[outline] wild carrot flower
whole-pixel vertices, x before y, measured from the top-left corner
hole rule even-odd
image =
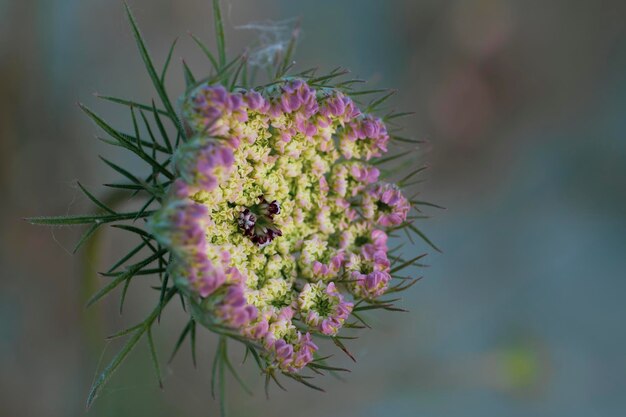
[[[379,182],[380,171],[368,160],[385,152],[389,136],[381,119],[362,112],[351,98],[329,88],[317,89],[304,78],[292,78],[254,92],[241,88],[231,91],[220,85],[200,84],[180,100],[184,124],[193,136],[179,147],[176,154],[178,181],[184,182],[166,197],[168,202],[150,221],[155,238],[173,254],[174,261],[188,267],[171,270],[177,281],[186,280],[192,296],[208,297],[223,284],[228,289],[216,292],[215,315],[240,335],[257,341],[262,334],[266,360],[285,372],[295,372],[310,363],[317,348],[309,339],[313,332],[335,337],[349,317],[355,304],[347,298],[371,300],[384,294],[392,277],[387,252],[385,228],[401,225],[407,220],[411,205],[395,185]],[[171,207],[186,207],[202,207],[201,216],[190,225],[176,220],[166,227],[161,224]],[[205,227],[197,245],[180,244],[179,235],[191,229],[197,236],[199,227]],[[227,281],[224,271],[234,269],[241,278],[235,285]],[[353,239],[340,237],[351,230],[355,223]],[[207,271],[214,271],[215,279],[206,277]]]
[[[386,183],[379,183],[374,186],[366,196],[363,206],[364,216],[367,218],[373,219],[379,224],[386,227],[399,225],[404,223],[411,208],[409,201],[405,198],[400,190],[395,185]]]
[[[315,283],[307,283],[300,293],[298,300],[298,304],[299,310],[303,317],[304,322],[309,326],[315,328],[322,333],[326,335],[335,335],[348,317],[353,307],[352,303],[345,301],[344,297],[337,289],[334,282],[326,284],[322,282]]]
[[[158,305],[145,321],[117,336],[132,335],[118,356],[95,383],[89,398],[90,404],[120,362],[146,333],[157,372],[160,368],[150,331],[166,305],[177,295],[191,315],[174,350],[190,335],[194,344],[197,323],[220,335],[214,367],[231,369],[226,340],[241,342],[270,382],[279,373],[316,389],[301,373],[307,368],[318,373],[342,369],[329,366],[319,353],[314,337],[329,338],[353,359],[343,342],[343,332],[369,327],[363,316],[373,309],[398,310],[384,295],[404,290],[417,281],[399,274],[406,268],[416,265],[422,254],[408,259],[388,248],[388,240],[402,231],[428,241],[414,223],[422,203],[404,194],[420,168],[392,181],[397,174],[387,162],[401,159],[407,152],[401,148],[396,155],[385,156],[391,144],[400,147],[418,142],[398,136],[395,122],[403,113],[376,114],[391,93],[365,103],[357,101],[377,91],[354,91],[353,86],[358,80],[340,80],[347,72],[339,70],[318,77],[312,70],[289,76],[291,56],[277,56],[274,77],[261,87],[248,84],[248,68],[244,56],[227,63],[218,0],[213,0],[218,49],[217,58],[201,45],[214,67],[213,74],[199,82],[185,63],[187,90],[173,105],[163,83],[170,59],[158,74],[128,8],[131,26],[162,106],[106,97],[130,108],[135,134],[121,133],[83,105],[83,109],[114,141],[146,162],[152,172],[145,178],[104,160],[130,182],[111,185],[122,192],[146,196],[146,203],[136,212],[120,213],[81,188],[105,214],[31,219],[39,224],[91,224],[79,246],[103,224],[110,223],[137,236],[142,242],[104,274],[112,280],[93,297],[90,304],[124,283],[124,293],[135,275],[158,274]],[[120,266],[146,251],[148,256],[122,270]],[[138,112],[145,131],[138,127]]]

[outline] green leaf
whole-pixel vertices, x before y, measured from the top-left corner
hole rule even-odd
[[[220,65],[218,64],[216,59],[210,51],[202,41],[194,35],[190,33],[190,35],[195,42],[200,48],[204,53],[210,61],[217,73],[220,69]]]
[[[196,367],[197,369],[196,352],[196,323],[197,322],[193,321],[191,329],[191,347],[192,361],[195,369]]]
[[[426,142],[424,140],[420,140],[408,138],[403,137],[395,135],[391,135],[390,138],[393,140],[400,142],[415,144],[422,144]]]
[[[367,305],[355,307],[353,310],[354,311],[365,311],[379,309],[383,309],[388,306],[390,306],[391,305],[379,304],[370,304],[372,305]]]
[[[124,169],[112,162],[101,156],[99,157],[102,161],[114,170],[122,175],[128,179],[132,182],[143,187],[148,186],[145,182],[139,179],[128,171]]]
[[[314,358],[312,362],[315,363],[320,363],[333,357],[335,355],[329,355],[321,357],[317,357],[316,353],[315,355],[314,353]]]
[[[383,117],[383,121],[388,122],[398,118],[401,118],[413,115],[416,113],[414,112],[392,112]]]
[[[321,392],[325,392],[325,390],[309,382],[302,376],[298,374],[295,374],[283,372],[283,376],[284,375],[308,387]]]
[[[388,289],[385,294],[389,294],[398,292],[402,292],[408,289],[417,283],[421,278],[420,276],[420,278],[408,279],[408,283],[404,282],[401,282],[397,285]]]
[[[167,150],[171,155],[172,152],[172,146],[169,137],[160,117],[155,105],[154,100],[152,102],[152,110],[157,126],[166,146]]]
[[[361,84],[366,82],[365,80],[359,79],[352,79],[348,80],[335,84],[335,88],[338,88],[346,90],[351,90],[353,84]]]
[[[241,87],[245,89],[250,89],[250,85],[248,81],[249,64],[246,56],[245,64],[242,69],[241,76]]]
[[[108,124],[105,121],[83,104],[79,102],[79,107],[104,131],[110,136],[115,139],[123,146],[131,150],[135,150],[135,146],[129,140],[125,135],[113,128]]]
[[[82,236],[73,249],[72,252],[74,255],[82,246],[95,232],[100,225],[101,224],[95,223],[82,235]]]
[[[288,44],[287,49],[283,57],[282,62],[278,69],[275,79],[279,79],[285,76],[290,68],[293,64],[292,59],[295,49],[296,44],[300,33],[299,22],[298,22],[295,27],[293,31]]]
[[[254,346],[248,343],[246,343],[246,356],[249,352],[252,355],[256,363],[260,370],[264,370],[264,368],[261,362],[261,359],[259,355]]]
[[[158,143],[145,141],[146,140],[141,140],[140,143],[145,146],[149,146],[155,150],[165,154],[171,155],[171,150],[169,150]],[[155,157],[153,154],[152,158],[155,159]]]
[[[237,84],[236,84],[240,74],[242,70],[247,64],[247,57],[246,55],[242,55],[240,64],[234,74],[233,77],[232,81],[229,87],[229,91],[233,91]]]
[[[140,243],[140,244],[125,255],[108,270],[107,273],[111,273],[112,272],[131,258],[137,253],[145,246],[146,246],[146,242],[145,242]]]
[[[159,244],[159,249],[157,249],[154,245],[150,243],[150,240],[142,236],[142,239],[152,251],[154,253],[160,253],[165,250],[167,254],[168,250],[167,249],[163,249]],[[165,262],[163,258],[163,253],[159,258],[159,265],[161,265]]]
[[[189,89],[196,85],[196,80],[190,69],[185,61],[185,60],[182,61],[184,76],[187,90],[188,89]]]
[[[154,147],[154,146],[158,145],[156,138],[153,133],[152,129],[143,111],[139,111],[142,118],[145,127],[151,140],[150,145]],[[154,155],[152,158],[154,159]]]
[[[130,109],[133,126],[135,136],[135,142],[137,149],[138,149],[142,152],[143,152],[142,143],[141,144],[142,141],[140,137],[140,134],[136,118],[134,107],[131,107]]]
[[[332,70],[330,74],[323,76],[315,78],[312,78],[309,83],[310,84],[316,84],[327,85],[328,81],[332,80],[333,79],[350,73],[350,71],[344,68],[339,67]]]
[[[382,104],[386,101],[398,91],[395,90],[386,90],[389,91],[388,93],[379,98],[374,100],[369,104],[364,112],[366,113],[370,113],[376,110]]]
[[[101,128],[108,134],[119,142],[124,147],[130,150],[145,161],[147,162],[169,179],[173,179],[173,175],[160,164],[132,143],[127,136],[116,130],[109,125],[101,118],[81,103],[79,105],[82,110]]]
[[[356,360],[354,356],[352,355],[341,341],[340,339],[336,337],[335,337],[330,338],[332,339],[333,343],[337,346],[351,359],[355,362],[356,362]]]
[[[136,143],[138,142],[145,146],[155,147],[157,151],[170,155],[171,155],[171,151],[169,151],[161,145],[154,145],[153,143],[143,140],[138,141],[134,138],[127,135],[123,135],[131,139]],[[110,145],[124,148],[128,150],[128,146],[125,145],[118,142],[97,136],[95,137],[101,141]]]
[[[160,389],[163,389],[163,384],[161,374],[158,357],[156,351],[152,335],[152,328],[153,327],[149,326],[147,332],[147,337],[153,364],[158,380]]]
[[[214,400],[215,398],[215,390],[217,375],[218,368],[218,364],[221,359],[220,348],[221,350],[222,337],[220,337],[212,365],[211,384],[211,395]]]
[[[435,208],[445,210],[445,207],[433,203],[417,200],[410,200],[410,202],[412,205],[419,206],[426,206]]]
[[[114,215],[86,215],[46,217],[36,217],[26,218],[25,220],[32,224],[41,225],[72,225],[96,223],[100,224],[131,219],[135,217],[138,213],[135,212],[131,213],[118,213]],[[153,214],[155,211],[147,211],[140,217],[147,217]]]
[[[151,106],[133,101],[110,96],[106,96],[95,94],[96,97],[104,100],[112,102],[118,104],[125,105],[125,106],[138,108],[144,110],[152,110]],[[160,109],[155,109],[155,111],[161,115],[167,116],[169,119],[170,115],[167,111]]]
[[[396,183],[400,186],[403,186],[408,180],[419,173],[424,171],[430,167],[427,166],[423,166],[414,170],[407,175],[403,178]]]
[[[226,62],[226,54],[225,37],[221,12],[219,0],[213,0],[214,29],[215,29],[219,63],[220,68],[224,66]]]
[[[194,323],[194,322],[193,318],[188,321],[188,322],[181,333],[176,343],[172,353],[169,360],[168,359],[168,363],[171,363],[179,349],[186,337],[190,332]]]
[[[161,84],[165,83],[166,74],[170,63],[173,52],[178,40],[178,38],[176,38],[172,43],[168,52],[166,60],[164,64],[163,70],[162,70],[160,78]]]
[[[271,378],[281,390],[286,391],[287,391],[286,389],[279,381],[276,377],[273,371],[269,373],[269,375]]]
[[[117,165],[103,157],[99,156],[101,160],[114,170],[130,180],[132,182],[142,189],[153,195],[161,193],[159,191],[150,185],[146,182],[138,178],[126,170]]]
[[[118,189],[128,190],[141,191],[145,191],[144,187],[134,184],[130,184],[110,183],[105,183],[104,186],[106,187]]]
[[[390,274],[392,274],[398,272],[407,267],[412,266],[419,260],[428,255],[426,254],[421,254],[409,260],[402,263],[402,264],[391,269]],[[421,264],[417,266],[422,266]]]
[[[147,162],[157,171],[163,175],[170,180],[174,180],[175,178],[173,174],[165,168],[169,163],[171,159],[169,159],[162,164],[161,164],[147,154],[142,152],[139,156]]]
[[[111,214],[115,214],[117,213],[103,203],[101,202],[88,191],[81,183],[77,181],[77,183],[79,187],[88,198],[97,206],[110,213]]]
[[[139,271],[143,268],[156,260],[161,256],[167,252],[164,248],[163,250],[154,254],[142,261],[129,267],[127,271],[119,275],[113,280],[108,284],[95,293],[87,302],[87,307],[92,305],[104,296],[110,292],[123,282],[130,279]]]
[[[425,242],[435,250],[438,252],[443,253],[427,236],[416,227],[412,224],[408,224],[408,226],[406,226],[417,235]]]
[[[223,360],[219,362],[219,383],[220,381],[219,389],[219,397],[220,413],[221,417],[226,417],[226,405],[225,394],[226,386],[224,365],[225,365]],[[222,350],[226,349],[226,338],[222,337],[221,342],[223,345]]]
[[[265,376],[264,389],[267,401],[268,399],[269,401],[269,387],[271,378],[270,371],[266,371]]]
[[[131,333],[144,325],[144,323],[142,322],[138,324],[129,328],[122,330],[111,335],[106,337],[107,340],[112,340],[120,337],[125,336]]]
[[[234,68],[235,64],[243,57],[240,55],[224,66],[223,66],[217,74],[211,77],[207,80],[208,84],[213,84],[219,82],[224,84],[228,81],[230,71]]]
[[[152,202],[156,200],[156,198],[157,197],[153,196],[151,198],[146,201],[146,202],[141,208],[138,213],[136,218],[132,220],[134,221],[133,222],[140,218],[143,212],[144,213],[145,212]]]
[[[399,308],[393,306],[393,302],[400,299],[393,299],[395,300],[390,300],[383,302],[377,302],[376,304],[372,304],[364,306],[355,307],[354,310],[359,311],[365,311],[369,310],[382,309],[390,311],[403,312],[408,312],[406,310]],[[374,301],[369,301],[372,302]]]
[[[366,327],[371,329],[372,327],[359,315],[355,313],[357,312],[352,311],[351,314],[354,317]]]
[[[139,341],[145,332],[145,325],[137,329],[137,330],[113,359],[94,382],[89,393],[87,401],[87,408],[89,409],[98,395],[102,386],[106,383],[131,351]]]
[[[160,293],[159,302],[161,304],[163,304],[165,298],[167,285],[169,281],[169,275],[170,274],[166,273],[162,283],[162,289]],[[160,321],[160,316],[159,319]]]
[[[312,362],[307,365],[307,366],[320,369],[332,371],[347,372],[352,372],[348,369],[344,368],[334,367],[323,364],[316,362]]]
[[[228,356],[228,352],[227,347],[225,347],[222,352],[223,356],[223,361],[226,365],[237,381],[241,386],[245,392],[252,396],[252,392],[238,374],[234,368]]]
[[[102,387],[106,384],[113,374],[128,355],[137,344],[143,335],[149,328],[161,311],[161,307],[157,306],[144,322],[135,327],[135,331],[123,347],[94,381],[90,390],[87,401],[87,408],[89,409],[98,395]],[[175,287],[168,292],[167,300],[169,301],[177,291]]]
[[[124,284],[120,298],[119,310],[119,314],[122,315],[123,313],[123,309],[127,292],[129,287],[132,280],[130,276],[124,283]],[[139,273],[137,273],[133,275],[135,276]]]
[[[317,66],[313,68],[310,68],[301,72],[297,74],[297,76],[305,78],[309,78],[313,77],[318,70]]]
[[[165,268],[161,268],[155,267],[157,268],[144,269],[140,271],[136,272],[134,276],[154,275],[166,272],[168,270]],[[103,273],[100,275],[107,277],[115,277],[119,276],[120,272],[116,272],[114,273]],[[166,286],[165,289],[169,289]]]
[[[370,90],[366,90],[350,92],[349,95],[352,96],[359,96],[363,95],[376,94],[388,91],[387,89],[374,89]]]
[[[111,227],[127,231],[147,238],[151,240],[155,239],[153,235],[146,231],[138,227],[124,224],[119,224],[121,225],[112,225]]]
[[[374,160],[373,163],[374,165],[378,165],[392,161],[403,157],[409,155],[405,152],[402,153],[384,158]]]
[[[165,109],[176,126],[176,127],[183,138],[186,138],[184,130],[168,96],[164,86],[159,77],[154,67],[153,63],[139,29],[136,21],[127,3],[124,3],[126,12],[131,26],[132,31],[136,41],[139,51],[149,75]]]

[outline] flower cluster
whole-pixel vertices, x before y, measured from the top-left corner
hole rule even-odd
[[[352,312],[354,299],[372,299],[384,293],[391,277],[385,228],[404,223],[411,205],[394,185],[379,182],[379,170],[367,161],[386,152],[389,135],[381,119],[362,113],[351,99],[339,91],[329,88],[317,90],[301,79],[292,79],[258,91],[244,90],[229,92],[223,86],[201,84],[180,100],[182,118],[190,140],[178,148],[174,158],[177,174],[168,202],[151,220],[152,232],[174,253],[177,283],[188,290],[188,294],[213,301],[207,304],[216,320],[263,347],[267,358],[284,372],[296,372],[311,362],[317,349],[311,338],[313,333],[336,336]]]
[[[298,306],[301,313],[306,324],[313,328],[318,329],[321,333],[331,336],[337,334],[346,319],[350,314],[354,304],[345,301],[343,296],[337,289],[334,282],[326,284],[320,281],[316,283],[307,283],[300,293],[298,300]]]
[[[421,142],[398,135],[395,120],[410,113],[387,112],[383,118],[375,116],[392,93],[354,88],[362,80],[340,78],[349,72],[339,68],[321,76],[313,69],[290,76],[297,31],[264,69],[269,76],[264,86],[251,87],[256,71],[249,56],[228,57],[219,0],[212,0],[217,49],[214,54],[197,38],[193,37],[214,67],[207,78],[198,78],[184,62],[186,93],[174,104],[165,84],[175,41],[161,69],[156,68],[129,6],[124,6],[136,44],[159,99],[151,103],[106,96],[100,97],[129,109],[134,128],[131,133],[120,131],[81,103],[80,108],[108,136],[102,140],[134,154],[150,173],[133,171],[102,158],[124,180],[106,185],[116,190],[115,197],[102,202],[79,183],[79,188],[99,211],[91,214],[29,218],[30,223],[50,225],[88,225],[74,252],[106,226],[121,229],[142,241],[101,274],[110,279],[86,302],[89,306],[121,287],[121,310],[131,281],[140,276],[152,275],[159,280],[151,288],[158,291],[158,302],[143,321],[110,337],[127,339],[122,348],[92,384],[87,402],[89,408],[104,385],[141,339],[146,337],[155,370],[161,383],[161,372],[152,332],[167,305],[178,298],[190,318],[179,336],[171,357],[189,337],[195,361],[197,325],[203,326],[220,337],[213,362],[212,385],[224,399],[226,367],[241,382],[228,356],[227,340],[240,341],[266,377],[266,386],[280,374],[318,390],[301,371],[306,367],[319,375],[324,371],[346,371],[328,364],[313,339],[328,338],[353,359],[343,342],[343,330],[370,327],[360,312],[379,308],[396,312],[395,299],[383,295],[403,291],[418,281],[403,274],[405,268],[414,267],[425,254],[406,259],[388,246],[388,240],[402,230],[412,242],[411,233],[439,251],[414,224],[422,206],[436,206],[414,198],[408,199],[400,192],[416,182],[407,182],[423,169],[416,167],[395,184],[386,181],[397,173],[388,161],[408,161],[410,151],[384,157],[391,139],[400,147]],[[142,206],[124,211],[125,195],[141,201]],[[373,96],[363,112],[355,100]]]

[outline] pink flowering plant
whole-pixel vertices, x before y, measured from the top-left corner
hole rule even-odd
[[[320,77],[313,69],[291,75],[295,33],[287,48],[276,55],[265,84],[255,86],[246,53],[228,62],[218,0],[213,1],[218,54],[214,55],[194,36],[213,67],[209,76],[198,80],[184,63],[187,88],[177,101],[172,101],[164,83],[174,45],[161,72],[157,72],[130,11],[126,9],[135,40],[161,103],[144,104],[114,97],[101,97],[129,108],[135,132],[125,133],[113,127],[85,106],[80,107],[109,136],[105,141],[136,154],[152,171],[144,178],[107,160],[103,161],[125,178],[123,182],[108,185],[129,196],[144,196],[145,204],[135,212],[118,212],[79,185],[102,213],[78,216],[30,218],[31,223],[53,225],[89,225],[76,250],[100,227],[108,225],[127,231],[140,241],[137,246],[103,274],[107,282],[88,302],[89,306],[120,286],[123,299],[130,282],[139,275],[155,275],[156,307],[144,321],[111,337],[127,337],[127,342],[93,384],[87,404],[91,404],[102,387],[138,342],[145,336],[160,380],[160,364],[151,333],[164,309],[176,297],[190,317],[174,347],[175,354],[183,342],[190,338],[195,361],[195,334],[199,325],[218,335],[211,382],[223,396],[225,368],[241,382],[229,358],[227,341],[237,341],[264,375],[267,387],[272,380],[282,388],[281,375],[319,390],[309,379],[314,375],[347,370],[329,364],[330,356],[320,353],[320,341],[329,340],[355,361],[346,344],[356,330],[370,327],[364,316],[368,310],[403,311],[394,305],[394,295],[412,286],[418,279],[405,276],[405,269],[419,264],[425,253],[405,258],[398,254],[401,244],[392,249],[389,242],[403,232],[412,243],[414,235],[436,249],[414,223],[423,217],[419,207],[429,204],[407,196],[407,191],[423,168],[415,168],[413,151],[419,142],[399,136],[396,120],[409,113],[380,112],[393,91],[355,89],[361,80],[344,79],[347,71],[338,69]],[[414,170],[396,170],[402,157]],[[393,144],[396,154],[387,155]]]

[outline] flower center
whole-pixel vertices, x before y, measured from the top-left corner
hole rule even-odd
[[[325,317],[330,315],[332,311],[332,307],[331,302],[328,298],[329,297],[318,296],[317,298],[316,296],[315,304],[314,308],[320,316],[324,316]]]
[[[378,211],[383,213],[388,214],[392,212],[393,211],[392,207],[384,202],[380,201],[377,201],[376,203],[376,207]]]
[[[280,204],[275,200],[268,202],[263,196],[259,196],[259,203],[246,208],[239,213],[238,224],[244,235],[249,237],[251,241],[261,247],[268,245],[276,236],[282,236],[282,232],[275,224],[273,220],[275,215],[280,214]]]

